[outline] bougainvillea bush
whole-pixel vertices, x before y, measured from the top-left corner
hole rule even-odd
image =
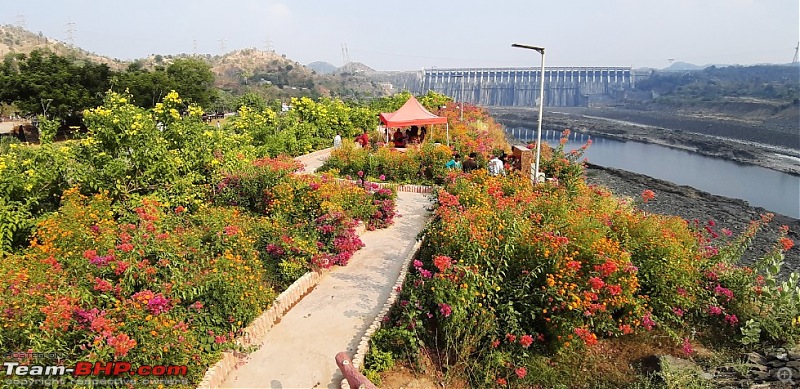
[[[65,364],[81,361],[125,361],[133,364],[188,365],[188,379],[195,383],[223,349],[229,347],[234,336],[268,306],[275,296],[254,246],[254,238],[244,233],[250,220],[235,210],[211,207],[190,216],[183,207],[165,207],[153,200],[144,199],[133,215],[115,220],[111,199],[102,193],[88,198],[74,189],[65,192],[61,209],[38,223],[30,249],[23,253],[6,257],[0,264],[2,298],[0,302],[0,344],[7,350],[60,353],[66,357]]]
[[[711,344],[773,343],[796,342],[800,333],[798,322],[800,295],[795,274],[782,284],[776,280],[782,253],[794,244],[784,236],[774,250],[755,270],[735,264],[741,250],[763,220],[739,237],[728,238],[707,225],[694,225],[679,218],[646,213],[637,208],[638,202],[652,198],[653,192],[645,193],[642,200],[620,199],[601,187],[586,185],[582,179],[556,180],[533,187],[528,179],[515,174],[493,178],[480,171],[451,177],[437,194],[438,205],[433,222],[428,227],[418,260],[414,261],[399,300],[385,324],[380,343],[372,342],[376,351],[368,362],[402,344],[397,360],[407,358],[419,349],[409,337],[422,341],[428,354],[434,354],[445,375],[466,377],[472,385],[528,387],[537,384],[552,386],[541,371],[542,358],[583,352],[611,339],[657,332],[691,353],[691,342],[707,341]],[[556,150],[552,158],[562,158]]]
[[[275,281],[286,286],[308,270],[346,264],[354,252],[363,246],[355,231],[358,222],[363,222],[366,229],[384,228],[392,224],[395,213],[395,192],[372,185],[364,187],[326,175],[320,176],[294,174],[301,168],[299,162],[286,158],[265,158],[254,161],[251,165],[226,175],[215,187],[214,200],[216,204],[238,207],[260,217],[258,246],[266,265],[273,268],[276,275]]]

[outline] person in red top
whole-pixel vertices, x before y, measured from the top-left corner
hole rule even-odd
[[[362,134],[356,137],[355,141],[361,145],[361,147],[367,147],[369,144],[369,137],[366,129],[364,129]]]

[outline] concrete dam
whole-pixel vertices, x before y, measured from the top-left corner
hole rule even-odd
[[[541,68],[471,68],[425,69],[421,73],[411,89],[414,94],[423,94],[430,90],[450,96],[455,100],[482,106],[538,106],[541,82],[544,82],[544,106],[557,107],[603,105],[622,99],[626,91],[633,89],[636,76],[630,67],[547,67],[542,78]]]

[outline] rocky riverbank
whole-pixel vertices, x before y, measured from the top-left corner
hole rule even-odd
[[[595,110],[584,108],[570,108],[568,113],[547,112],[543,128],[558,131],[568,128],[574,131],[615,139],[651,143],[690,150],[702,154],[769,168],[793,174],[800,174],[800,149],[792,147],[791,128],[783,127],[767,134],[785,134],[771,137],[772,144],[756,143],[758,136],[747,130],[749,125],[738,123],[729,133],[715,132],[730,123],[718,120],[683,118],[671,122],[662,114],[651,115],[621,110]],[[703,221],[714,220],[720,228],[727,228],[736,233],[743,231],[750,222],[769,212],[763,208],[751,206],[745,201],[715,195],[689,187],[618,169],[603,167],[589,164],[587,170],[587,182],[605,186],[618,195],[638,198],[644,189],[654,190],[656,198],[643,206],[646,211],[679,216],[685,219]],[[795,241],[795,246],[786,253],[786,263],[782,272],[783,277],[791,271],[800,271],[800,220],[777,213],[768,226],[757,235],[744,258],[745,263],[751,263],[775,246],[779,226],[786,225],[790,228],[789,238]],[[507,126],[520,125],[529,126],[536,121],[536,110],[521,108],[492,108],[492,114],[499,122]],[[634,120],[661,125],[631,123],[626,120]],[[668,129],[688,126],[692,131]]]
[[[604,109],[561,107],[547,111],[543,123],[543,129],[560,131],[568,128],[574,131],[622,141],[632,141],[654,144],[691,151],[700,154],[768,168],[800,176],[800,128],[787,125],[780,126],[764,124],[760,125],[741,121],[727,120],[714,117],[698,117],[679,112],[669,113],[608,108]],[[537,122],[537,111],[529,108],[509,107],[491,108],[492,115],[499,122],[507,126],[531,126]]]

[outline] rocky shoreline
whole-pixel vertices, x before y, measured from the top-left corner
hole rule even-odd
[[[691,151],[707,156],[726,159],[740,163],[759,166],[800,176],[800,129],[785,127],[761,127],[751,124],[733,123],[716,118],[694,118],[678,112],[672,114],[657,112],[616,109],[598,109],[565,107],[546,111],[542,129],[560,131],[568,128],[576,132],[600,136],[610,139],[654,144]],[[509,107],[498,107],[490,110],[497,121],[507,126],[529,126],[536,121],[537,111],[529,108]]]
[[[578,108],[569,113],[548,112],[542,128],[559,131],[568,128],[580,132],[615,139],[657,144],[685,149],[707,155],[800,175],[800,150],[792,147],[792,136],[773,137],[786,144],[766,144],[756,143],[753,137],[742,127],[726,135],[672,130],[664,128],[688,125],[686,121],[677,120],[673,123],[662,122],[664,127],[623,122],[606,117],[600,118],[589,114],[597,111]],[[644,189],[656,192],[656,198],[643,206],[645,211],[678,216],[688,220],[715,221],[719,228],[727,228],[736,233],[743,231],[751,221],[770,211],[749,205],[746,201],[719,196],[690,187],[623,170],[588,164],[586,172],[587,183],[608,187],[616,195],[638,198]],[[786,259],[781,275],[785,277],[791,271],[800,271],[800,220],[776,213],[774,218],[755,238],[743,258],[744,263],[751,264],[775,245],[780,226],[787,225],[790,231],[788,236],[796,245],[786,253]],[[504,108],[491,108],[493,116],[500,123],[509,126],[535,123],[535,110],[523,108]],[[708,126],[709,120],[691,122],[691,129],[715,131],[715,125]],[[603,115],[612,117],[621,113],[602,111]],[[659,115],[650,122],[665,121],[664,115]],[[744,139],[731,139],[732,135]]]

